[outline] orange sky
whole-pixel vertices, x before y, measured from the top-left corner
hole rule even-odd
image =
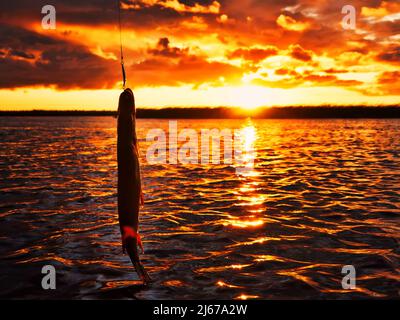
[[[399,1],[357,0],[350,1],[357,11],[356,30],[345,30],[342,26],[342,8],[349,1],[305,0],[219,0],[122,0],[123,39],[129,86],[135,89],[138,107],[182,106],[240,106],[248,108],[273,105],[366,104],[400,104],[399,66],[400,62],[400,5]],[[41,26],[41,8],[49,1],[3,1],[0,5],[0,109],[115,109],[120,88],[119,43],[116,2],[108,0],[52,0],[57,12],[57,30],[44,30]]]

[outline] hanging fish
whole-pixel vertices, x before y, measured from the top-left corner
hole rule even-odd
[[[140,208],[144,203],[142,189],[140,167],[138,146],[136,132],[136,112],[134,96],[132,90],[128,88],[122,92],[119,99],[118,114],[118,134],[117,149],[118,171],[118,213],[122,239],[123,252],[128,254],[137,273],[142,281],[146,283],[152,281],[140,261],[138,247],[141,249],[141,253],[144,253],[142,242],[138,232],[139,222],[139,214]]]

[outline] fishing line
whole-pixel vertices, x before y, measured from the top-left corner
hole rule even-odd
[[[125,68],[124,63],[123,47],[122,36],[122,30],[121,13],[121,9],[120,0],[117,0],[118,12],[119,31],[120,37],[120,61],[122,69],[123,85],[123,89],[125,90],[127,81]]]

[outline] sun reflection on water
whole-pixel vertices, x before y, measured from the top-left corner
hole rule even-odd
[[[240,164],[237,169],[237,173],[241,176],[247,177],[256,176],[260,174],[254,169],[254,163],[256,159],[257,154],[255,146],[257,139],[257,129],[249,119],[245,126],[238,131],[235,136],[235,144],[236,159]]]
[[[235,285],[229,284],[225,282],[220,280],[220,281],[217,282],[217,286],[221,287],[232,288],[243,288],[243,287]]]
[[[256,299],[260,297],[256,295],[250,295],[242,294],[234,299],[239,300],[241,300]]]
[[[242,182],[242,183],[236,192],[237,206],[244,208],[239,216],[229,216],[229,218],[223,222],[223,225],[238,228],[255,228],[263,226],[265,224],[265,220],[262,216],[264,211],[263,204],[266,197],[258,192],[260,182],[256,180],[260,173],[256,170],[255,163],[257,154],[255,145],[257,141],[257,129],[250,119],[244,124],[246,125],[239,130],[240,134],[240,147],[242,152],[240,162],[242,167],[237,170],[237,174]]]

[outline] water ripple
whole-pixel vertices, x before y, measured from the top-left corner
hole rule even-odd
[[[0,296],[8,298],[157,299],[283,299],[302,299],[399,298],[400,286],[400,166],[400,120],[258,120],[251,123],[250,133],[256,136],[257,156],[254,167],[249,174],[237,176],[233,165],[150,165],[143,159],[144,184],[146,204],[141,217],[141,230],[146,251],[143,261],[156,282],[149,287],[140,285],[127,257],[122,255],[116,209],[116,120],[111,118],[0,118],[1,149],[0,174],[2,178],[0,198],[1,239]],[[250,124],[239,120],[182,120],[177,124],[182,128],[241,128]],[[49,293],[40,289],[41,266],[52,263],[58,271],[56,292]],[[144,139],[147,129],[169,127],[165,120],[139,120],[138,125],[142,154],[149,144]],[[355,265],[357,272],[357,289],[343,291],[341,267],[349,264]]]

